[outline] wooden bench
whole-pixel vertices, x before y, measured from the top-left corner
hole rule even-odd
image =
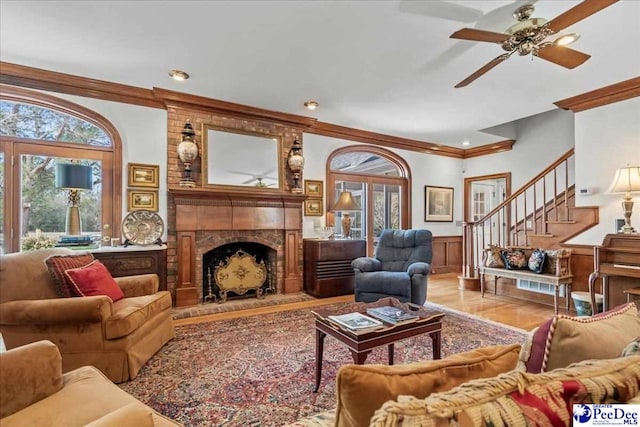
[[[484,297],[485,285],[485,275],[488,274],[494,277],[494,292],[497,292],[497,282],[499,278],[522,279],[550,285],[554,287],[554,309],[556,314],[558,314],[558,308],[559,288],[563,285],[565,292],[565,309],[568,311],[570,307],[571,286],[573,277],[571,273],[570,265],[571,251],[565,250],[563,254],[554,258],[551,262],[555,263],[555,274],[545,273],[538,274],[528,270],[510,270],[505,268],[485,267],[486,251],[482,264],[484,265],[478,267],[480,279],[481,297]],[[517,248],[524,250],[527,260],[534,248]]]

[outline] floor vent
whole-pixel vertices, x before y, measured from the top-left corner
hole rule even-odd
[[[555,286],[530,280],[524,279],[517,279],[517,288],[528,291],[550,295],[554,295]],[[564,298],[565,294],[565,287],[561,286],[559,289],[559,296]]]

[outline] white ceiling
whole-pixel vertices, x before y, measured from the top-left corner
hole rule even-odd
[[[563,33],[578,32],[582,37],[571,47],[592,55],[592,59],[572,71],[540,59],[514,56],[465,88],[454,89],[454,85],[503,52],[497,44],[453,40],[448,36],[464,26],[503,32],[514,20],[510,13],[524,1],[163,1],[0,1],[0,60],[147,88],[160,87],[273,110],[315,117],[322,121],[397,136],[456,146],[468,138],[473,146],[505,139],[477,131],[553,109],[553,102],[640,75],[640,0],[623,0],[566,29]],[[580,1],[537,0],[534,16],[550,19],[576,5]],[[175,83],[166,73],[175,68],[187,71],[192,79]],[[301,106],[306,99],[318,100],[320,108],[312,112]]]

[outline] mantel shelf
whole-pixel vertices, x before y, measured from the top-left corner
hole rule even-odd
[[[238,200],[274,201],[279,200],[285,202],[292,202],[301,203],[308,197],[303,194],[296,194],[283,191],[266,189],[260,190],[244,189],[232,189],[224,188],[220,189],[198,188],[192,188],[188,189],[182,188],[169,188],[169,193],[176,199],[195,199],[204,200],[215,199]]]

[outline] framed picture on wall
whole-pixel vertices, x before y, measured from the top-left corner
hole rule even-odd
[[[159,165],[132,163],[128,163],[128,187],[146,187],[159,188]]]
[[[304,184],[305,194],[310,197],[316,197],[323,198],[323,181],[315,180],[304,180]]]
[[[427,186],[425,188],[425,222],[453,222],[453,193],[454,189],[450,187]]]
[[[143,210],[158,211],[158,190],[146,190],[128,189],[128,211]]]
[[[304,207],[304,216],[323,216],[323,199],[309,199],[305,200]]]

